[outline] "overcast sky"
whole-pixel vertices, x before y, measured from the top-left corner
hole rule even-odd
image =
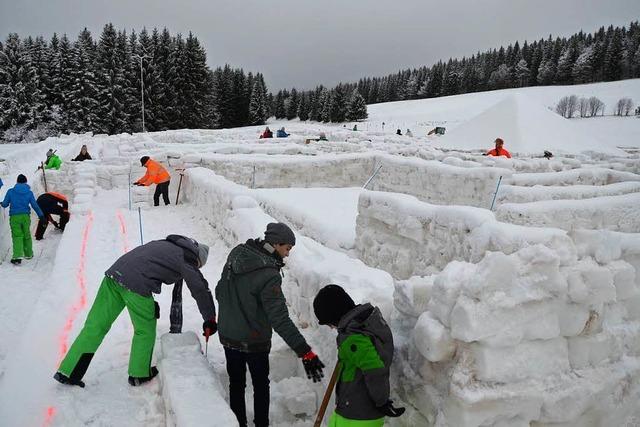
[[[262,72],[271,90],[287,87],[309,88],[319,83],[333,84],[339,81],[353,81],[363,76],[381,76],[404,68],[432,64],[438,60],[470,54],[517,40],[531,40],[552,35],[568,35],[582,29],[590,33],[603,25],[627,25],[630,21],[640,19],[640,0],[395,0],[102,0],[0,0],[0,35],[3,39],[11,32],[34,36],[67,33],[73,40],[84,26],[88,27],[97,39],[105,22],[111,22],[119,29],[140,29],[166,26],[172,34],[193,32],[206,48],[209,65],[213,67],[226,63],[249,70]]]

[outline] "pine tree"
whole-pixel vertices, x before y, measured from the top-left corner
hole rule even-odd
[[[356,89],[351,94],[348,104],[347,109],[346,119],[351,121],[365,120],[368,116],[366,103],[364,99]]]
[[[300,99],[298,104],[297,113],[298,118],[302,121],[307,121],[309,118],[310,107],[309,100],[309,94],[304,92],[300,95]]]
[[[343,85],[339,84],[332,92],[331,98],[330,111],[330,121],[336,123],[344,122],[346,115],[346,96],[345,89]]]
[[[276,119],[282,119],[286,117],[286,112],[284,98],[285,98],[284,93],[281,89],[276,95],[274,101],[274,115]]]
[[[591,82],[592,77],[593,73],[593,68],[592,64],[594,55],[593,52],[594,51],[593,46],[587,46],[578,57],[573,67],[572,72],[573,83],[587,83]]]
[[[250,100],[248,124],[253,125],[263,125],[267,118],[266,93],[266,89],[261,75],[256,78],[254,82]]]
[[[29,119],[31,107],[28,89],[29,72],[28,69],[28,57],[17,34],[11,33],[7,38],[3,48],[3,53],[0,57],[0,124],[2,131],[11,127],[23,125]]]
[[[294,119],[297,115],[297,109],[299,101],[298,92],[295,88],[292,88],[285,110],[285,117],[289,120]]]
[[[620,79],[622,75],[622,37],[620,29],[616,28],[613,32],[613,34],[608,45],[604,59],[604,79],[607,81],[612,81]]]
[[[70,121],[70,130],[77,132],[97,131],[96,127],[97,117],[96,112],[98,107],[95,70],[95,47],[90,32],[85,28],[79,35],[73,47],[73,71],[74,81],[71,93],[72,100],[69,111]]]
[[[515,67],[515,73],[519,88],[520,87],[525,87],[528,83],[530,79],[530,71],[525,60],[526,59],[520,59]]]
[[[119,50],[123,47],[118,44],[118,35],[113,25],[109,23],[104,27],[98,44],[96,62],[99,72],[96,79],[97,101],[97,121],[96,125],[100,132],[114,134],[123,132],[127,126],[127,117],[124,104],[125,98],[126,83],[124,75],[125,64],[123,63],[124,54]]]

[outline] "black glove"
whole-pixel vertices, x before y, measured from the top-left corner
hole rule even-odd
[[[217,329],[217,324],[215,318],[203,322],[203,336],[208,337],[216,333]]]
[[[320,360],[316,354],[309,350],[302,358],[302,362],[308,379],[312,379],[314,383],[316,382],[320,382],[323,377],[323,369],[325,366]]]
[[[392,400],[388,400],[384,405],[377,407],[377,409],[388,417],[398,417],[402,415],[405,411],[405,407],[395,407],[393,406],[393,402]]]

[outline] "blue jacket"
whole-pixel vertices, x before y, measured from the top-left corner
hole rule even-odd
[[[284,131],[280,129],[278,129],[276,134],[277,138],[285,138],[289,136],[289,134]]]
[[[33,193],[28,184],[21,183],[17,183],[14,187],[8,190],[1,205],[4,208],[11,206],[9,215],[28,214],[30,213],[30,205],[39,217],[43,217],[44,215],[37,203]]]

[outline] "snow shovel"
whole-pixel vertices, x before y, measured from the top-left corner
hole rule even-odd
[[[338,379],[340,371],[340,362],[338,361],[334,369],[322,401],[315,421],[314,423],[314,427],[320,427],[324,418],[325,412],[334,389]]]
[[[42,170],[43,180],[43,181],[45,192],[48,192],[47,185],[45,170],[44,166],[44,162],[41,162],[41,166],[38,168]]]
[[[175,204],[177,205],[178,203],[181,186],[184,175],[184,170],[186,169],[177,169],[175,170],[180,171],[180,176],[178,188],[176,197],[176,201]]]
[[[181,333],[183,321],[182,310],[182,292],[183,280],[181,279],[175,283],[172,294],[172,301],[170,311],[170,333]]]

